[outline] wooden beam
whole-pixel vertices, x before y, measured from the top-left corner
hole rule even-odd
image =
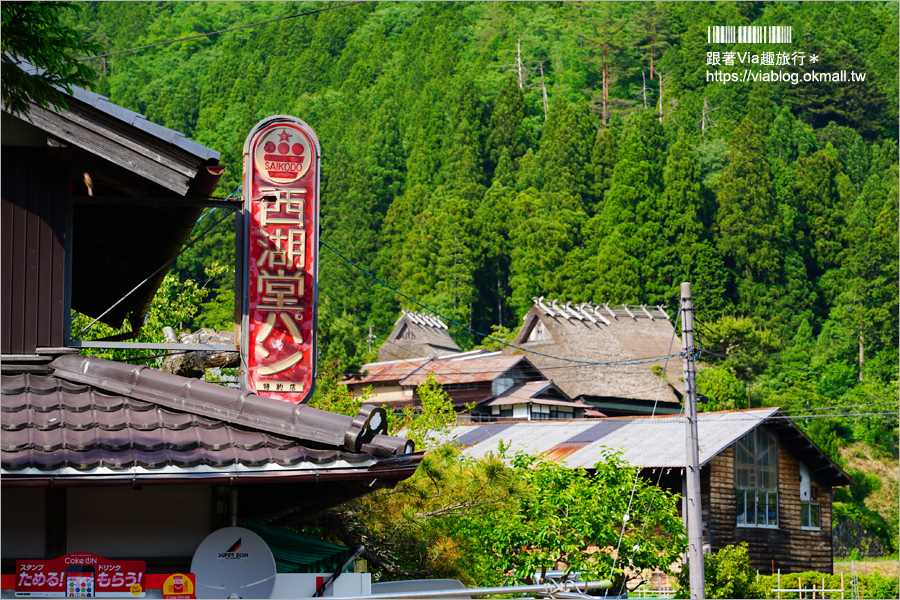
[[[143,147],[137,142],[130,140],[82,117],[78,118],[69,111],[62,111],[58,114],[40,109],[32,105],[29,115],[35,125],[53,136],[103,158],[182,196],[186,194],[198,170],[184,165],[177,165],[174,161],[165,159],[162,151],[155,152],[153,157],[146,155],[154,149]],[[198,158],[198,167],[203,161]]]

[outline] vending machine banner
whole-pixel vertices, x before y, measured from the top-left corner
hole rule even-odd
[[[145,597],[145,576],[146,570],[144,561],[126,561],[108,560],[102,557],[87,553],[74,553],[50,560],[17,560],[15,591],[17,597]]]

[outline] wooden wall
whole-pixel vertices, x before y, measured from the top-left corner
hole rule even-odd
[[[708,534],[713,552],[730,544],[748,542],[752,566],[764,575],[780,569],[782,573],[809,571],[832,573],[832,521],[831,488],[818,483],[812,474],[812,487],[818,490],[818,502],[821,508],[821,530],[801,530],[800,511],[800,476],[798,459],[779,442],[779,495],[778,500],[779,524],[777,528],[752,527],[737,527],[736,522],[736,496],[734,486],[734,456],[733,447],[727,449],[710,462],[708,495],[711,507]]]
[[[49,163],[44,149],[4,147],[2,157],[0,221],[2,225],[2,262],[0,272],[0,354],[33,354],[37,347],[63,347],[64,341],[65,229],[66,207],[64,166]]]

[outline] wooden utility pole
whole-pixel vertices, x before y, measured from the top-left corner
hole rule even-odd
[[[682,316],[682,328],[684,359],[684,378],[685,386],[684,401],[686,420],[686,495],[685,516],[688,532],[688,561],[690,569],[690,599],[705,600],[701,493],[698,437],[693,330],[693,308],[691,294],[691,284],[685,281],[681,284]]]

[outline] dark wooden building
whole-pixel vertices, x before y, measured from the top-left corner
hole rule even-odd
[[[747,541],[752,565],[762,573],[816,571],[832,573],[832,488],[854,484],[851,478],[775,407],[749,410],[701,413],[698,418],[704,551],[716,551],[728,545]],[[621,450],[624,461],[641,468],[642,476],[684,496],[685,426],[682,416],[658,416],[555,421],[458,425],[449,435],[466,448],[465,454],[476,457],[498,452],[501,441],[510,452],[539,450],[553,460],[563,460],[572,468],[592,469],[606,449]]]
[[[135,365],[81,356],[69,331],[70,308],[117,327],[128,321],[138,330],[163,277],[206,206],[227,206],[209,198],[222,172],[217,153],[88,91],[76,89],[65,110],[48,111],[32,105],[27,118],[2,113],[2,242],[0,348],[2,563],[3,575],[14,573],[16,559],[57,557],[72,552],[88,552],[111,558],[146,560],[150,573],[188,572],[196,546],[213,530],[247,519],[279,525],[411,476],[421,459],[408,439],[387,436],[384,410],[368,404],[353,418]]]

